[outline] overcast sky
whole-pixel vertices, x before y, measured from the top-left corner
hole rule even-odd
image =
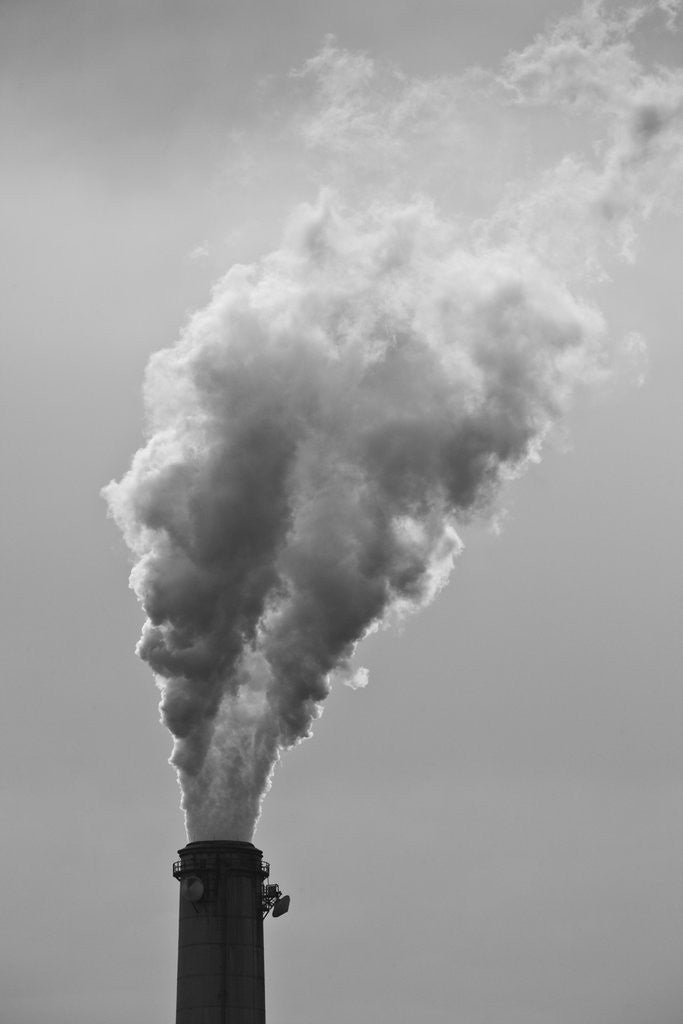
[[[142,377],[150,354],[176,340],[189,312],[205,305],[215,280],[234,263],[252,261],[279,245],[284,223],[297,203],[314,202],[325,173],[294,132],[304,99],[289,72],[314,57],[330,32],[340,48],[398,67],[421,81],[460,75],[475,64],[492,70],[575,6],[563,0],[364,0],[220,2],[216,0],[3,0],[0,19],[2,369],[4,690],[1,757],[5,898],[0,954],[3,1019],[8,1024],[168,1024],[174,1016],[178,894],[170,866],[185,837],[167,730],[159,725],[154,677],[133,651],[144,617],[128,586],[129,555],[99,493],[108,480],[121,478],[143,439]],[[406,1024],[679,1024],[683,1010],[682,816],[681,571],[681,193],[672,186],[669,200],[639,227],[634,261],[615,259],[585,293],[604,316],[613,349],[635,332],[647,343],[647,373],[618,354],[614,375],[579,397],[539,463],[503,492],[497,531],[484,521],[460,529],[465,544],[447,588],[420,614],[363,642],[356,660],[370,671],[367,688],[334,687],[314,737],[284,756],[254,838],[293,904],[289,916],[266,923],[266,981],[269,1024],[386,1020]],[[495,113],[474,106],[464,114],[479,125],[450,185],[434,184],[458,217],[481,217],[513,181],[523,185],[568,152],[594,158],[587,113]],[[632,36],[643,64],[680,65],[683,29],[667,31],[665,2]]]

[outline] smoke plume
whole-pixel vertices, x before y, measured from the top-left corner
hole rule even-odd
[[[122,480],[104,489],[110,510],[135,558],[130,582],[147,615],[138,648],[159,681],[162,719],[175,737],[171,761],[178,771],[189,838],[251,838],[264,793],[281,753],[309,735],[334,678],[364,685],[349,663],[358,641],[389,617],[420,608],[445,584],[460,548],[457,525],[492,510],[501,486],[539,458],[542,443],[579,388],[606,372],[607,329],[589,294],[611,255],[633,256],[637,221],[672,192],[681,170],[682,74],[660,68],[648,73],[636,61],[631,36],[650,8],[676,15],[673,3],[609,15],[602,4],[591,3],[505,62],[498,75],[477,71],[453,79],[417,80],[328,43],[293,78],[299,106],[290,120],[321,189],[318,198],[291,211],[280,247],[254,263],[233,266],[215,286],[209,304],[190,318],[177,344],[151,358],[145,381],[148,439]],[[481,126],[495,109],[508,123],[520,110],[555,109],[590,119],[597,135],[589,154],[568,155],[517,187],[509,184],[486,217],[458,204],[443,168],[452,168],[468,205],[475,177],[497,176],[495,145],[489,141],[490,167],[470,164],[481,152]]]

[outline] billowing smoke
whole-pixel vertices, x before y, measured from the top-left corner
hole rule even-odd
[[[610,16],[594,2],[505,62],[501,72],[419,82],[328,44],[296,77],[297,87],[312,89],[303,113],[292,119],[312,161],[333,185],[291,213],[280,247],[252,265],[234,265],[215,287],[209,305],[191,318],[177,344],[151,357],[145,387],[149,437],[122,481],[105,488],[109,507],[136,559],[130,582],[147,615],[138,649],[159,680],[162,718],[175,738],[172,760],[179,774],[189,838],[250,838],[279,754],[308,735],[334,678],[363,686],[364,674],[349,667],[358,640],[387,619],[425,605],[446,581],[459,550],[458,524],[491,511],[501,485],[538,458],[543,441],[580,386],[605,372],[608,339],[601,314],[578,292],[603,273],[604,250],[632,254],[636,224],[680,173],[683,76],[662,69],[646,74],[636,61],[629,37],[639,19],[633,11]],[[467,123],[454,109],[465,97],[510,111],[547,105],[590,113],[601,132],[597,155],[567,157],[537,178],[534,189],[511,188],[489,216],[473,218],[427,194],[428,175],[414,177],[422,191],[405,191],[420,155],[454,147],[453,164],[475,151]],[[366,154],[368,174],[358,171],[361,153]]]

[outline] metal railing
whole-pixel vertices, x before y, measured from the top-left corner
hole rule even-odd
[[[183,859],[173,862],[172,869],[173,877],[180,879],[184,875],[198,871],[215,869],[216,865],[215,859],[201,854],[197,855],[187,854]],[[270,863],[261,859],[259,870],[262,878],[267,879],[270,873]]]

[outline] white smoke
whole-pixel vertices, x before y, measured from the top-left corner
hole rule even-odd
[[[193,316],[176,345],[151,357],[145,384],[149,439],[122,480],[104,489],[109,507],[136,559],[130,582],[148,615],[137,650],[158,676],[163,720],[175,738],[172,762],[178,770],[189,838],[251,838],[264,793],[280,754],[309,734],[334,677],[363,686],[348,662],[359,640],[390,615],[420,608],[445,584],[460,546],[457,524],[492,510],[499,487],[537,459],[544,439],[581,385],[604,372],[607,335],[601,314],[577,290],[613,250],[632,253],[636,222],[672,187],[681,162],[683,75],[662,69],[646,73],[637,63],[629,37],[638,21],[633,11],[611,16],[593,3],[506,61],[500,74],[418,82],[328,44],[297,76],[314,94],[296,124],[305,145],[324,154],[320,164],[333,186],[291,214],[281,246],[254,264],[233,266],[217,284],[207,307]],[[420,195],[406,192],[418,155],[473,150],[466,118],[457,118],[453,106],[478,93],[472,103],[563,106],[592,115],[602,131],[594,158],[568,157],[538,179],[534,192],[512,190],[490,216],[472,221],[428,198],[423,175]],[[359,171],[363,151],[369,172]]]

